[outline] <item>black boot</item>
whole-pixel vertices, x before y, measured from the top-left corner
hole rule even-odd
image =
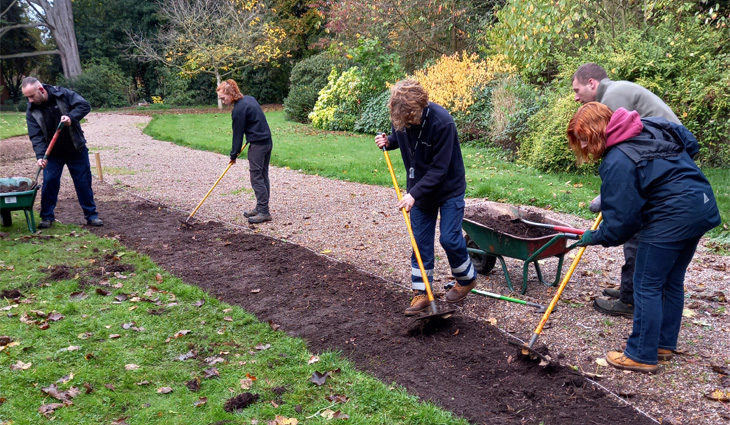
[[[618,299],[614,299],[596,298],[594,301],[594,308],[598,311],[602,313],[611,315],[616,316],[622,316],[632,318],[633,316],[634,307],[633,304],[626,304]]]

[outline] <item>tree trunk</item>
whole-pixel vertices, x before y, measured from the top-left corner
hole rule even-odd
[[[66,78],[78,76],[82,71],[74,27],[71,0],[54,0],[52,5],[46,0],[27,0],[30,4],[39,6],[45,13],[41,15],[55,40],[61,57],[64,75]]]
[[[217,69],[215,69],[216,85],[216,90],[221,83],[221,78],[220,74]],[[217,91],[216,93],[218,109],[222,109],[222,103],[220,99],[217,95]]]

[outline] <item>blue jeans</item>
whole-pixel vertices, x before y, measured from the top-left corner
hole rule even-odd
[[[58,156],[49,156],[47,164],[43,171],[43,179],[40,216],[42,220],[54,221],[55,217],[54,212],[58,198],[63,167],[67,166],[73,181],[79,203],[87,220],[98,218],[92,190],[92,179],[88,154],[88,149],[84,146],[81,150],[71,153],[65,153]]]
[[[637,250],[634,279],[634,307],[633,330],[628,340],[624,354],[632,360],[646,364],[658,364],[657,354],[658,348],[675,350],[681,323],[684,301],[684,279],[686,270],[694,254],[700,238],[700,236],[680,241],[651,243],[640,241]]]
[[[465,205],[463,195],[446,200],[441,206],[427,209],[414,206],[410,212],[410,218],[415,238],[429,281],[432,282],[434,265],[434,244],[436,222],[439,212],[441,216],[440,225],[440,243],[446,253],[452,274],[459,284],[465,285],[471,283],[476,277],[476,271],[469,257],[462,231],[462,224]],[[411,277],[413,290],[425,290],[425,286],[414,252],[411,257],[412,272]]]

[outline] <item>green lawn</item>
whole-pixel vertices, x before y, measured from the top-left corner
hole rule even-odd
[[[27,129],[25,116],[25,112],[0,112],[0,140],[5,138],[27,134]]]
[[[113,239],[103,239],[75,226],[57,224],[37,236],[29,236],[21,212],[14,212],[15,222],[0,239],[0,291],[20,290],[24,298],[18,303],[0,297],[0,423],[32,424],[49,422],[38,409],[46,405],[46,416],[61,424],[107,424],[122,420],[129,424],[155,424],[268,423],[278,415],[309,424],[334,423],[326,415],[338,410],[349,416],[348,424],[442,424],[467,425],[465,421],[407,394],[403,388],[383,383],[359,371],[337,353],[310,353],[303,340],[291,338],[237,307],[225,304],[162,270],[146,256],[130,251]],[[260,395],[260,400],[238,413],[226,413],[222,407],[228,398],[246,392]],[[309,381],[313,374],[336,370],[321,387]],[[58,397],[65,397],[72,404],[48,406],[62,401],[41,391],[55,385]],[[122,271],[107,275],[100,274],[102,264]],[[334,403],[326,398],[337,394],[347,398],[347,403]],[[187,383],[197,381],[200,390],[191,392]],[[286,387],[284,394],[276,394],[276,387]]]
[[[495,149],[479,149],[472,146],[462,146],[468,184],[467,196],[525,205],[535,205],[588,218],[592,216],[586,206],[599,191],[600,181],[597,175],[559,174],[546,174],[505,160],[502,153]],[[272,165],[302,170],[307,173],[345,180],[387,186],[392,185],[382,153],[374,145],[373,136],[342,132],[319,131],[308,125],[286,121],[282,110],[266,113],[272,132],[275,146],[272,155]],[[231,151],[231,126],[230,111],[211,114],[167,114],[155,116],[144,132],[157,139],[171,141],[185,146],[227,154]],[[726,230],[730,219],[730,169],[705,169],[704,171],[714,188]],[[406,179],[398,151],[390,151],[401,185]],[[729,233],[720,227],[711,232],[711,236],[730,243]]]

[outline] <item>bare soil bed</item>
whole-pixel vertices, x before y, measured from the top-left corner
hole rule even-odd
[[[100,202],[99,209],[104,212],[105,227],[88,229],[100,235],[117,238],[124,245],[149,255],[159,264],[185,281],[199,286],[224,301],[238,305],[255,314],[263,321],[273,321],[289,334],[307,339],[311,351],[339,350],[359,367],[386,382],[396,382],[416,394],[477,424],[561,423],[566,424],[649,424],[653,422],[620,400],[608,394],[569,368],[561,366],[539,366],[537,362],[521,356],[517,348],[509,344],[505,335],[488,323],[457,314],[452,319],[423,326],[404,319],[402,296],[377,277],[363,272],[347,264],[333,261],[302,247],[265,236],[232,230],[217,222],[196,222],[192,226],[180,225],[185,216],[158,204],[130,200]],[[73,221],[74,201],[72,197],[59,203],[58,216],[63,221]]]

